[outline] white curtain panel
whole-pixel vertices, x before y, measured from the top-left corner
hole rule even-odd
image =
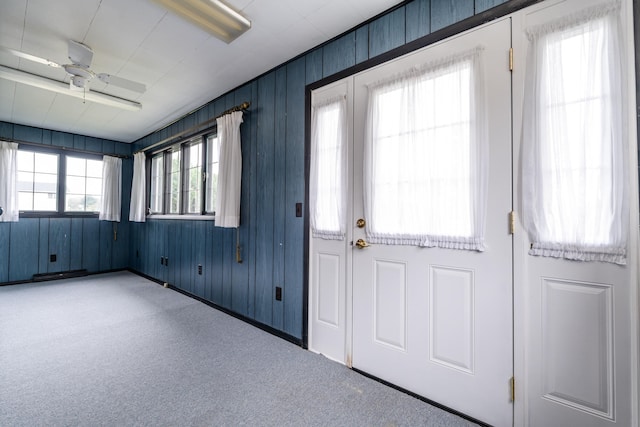
[[[628,227],[628,185],[623,121],[622,80],[619,11],[619,3],[610,3],[549,24],[528,30],[529,43],[523,128],[523,195],[525,223],[533,243],[529,254],[587,261],[603,261],[625,264]]]
[[[346,204],[346,175],[345,171],[346,151],[346,96],[339,96],[319,102],[312,106],[310,184],[310,205],[312,233],[314,237],[335,240],[344,240],[346,228],[345,208]]]
[[[18,144],[4,141],[0,141],[0,207],[4,211],[0,217],[0,222],[17,222],[19,219],[19,213],[17,193],[17,158]]]
[[[215,216],[215,227],[236,228],[240,225],[241,177],[242,171],[241,139],[240,126],[243,121],[241,110],[223,116],[217,119],[217,133],[220,145],[219,170]]]
[[[132,183],[131,194],[131,198],[129,220],[135,222],[145,222],[146,218],[145,210],[146,188],[146,155],[142,152],[134,154],[134,163]]]
[[[99,214],[99,220],[113,221],[120,222],[121,212],[121,192],[122,170],[122,159],[115,157],[103,155],[102,182],[102,191],[101,206]]]
[[[488,157],[488,141],[486,128],[484,86],[481,47],[421,67],[370,85],[369,90],[364,159],[365,213],[369,226],[367,230],[368,239],[375,243],[411,245],[482,251],[485,247],[484,238],[487,191]]]

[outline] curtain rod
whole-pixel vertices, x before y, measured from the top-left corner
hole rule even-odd
[[[222,116],[238,111],[249,109],[250,103],[246,101],[242,103],[227,110],[211,119],[209,119],[194,126],[162,140],[151,145],[136,151],[134,154],[151,150],[159,146],[164,145],[173,140],[181,137],[192,132],[199,130],[204,126],[209,124],[215,121]]]
[[[51,149],[55,150],[59,150],[78,153],[98,155],[109,155],[107,156],[122,158],[122,159],[131,158],[131,156],[127,155],[118,154],[112,153],[106,153],[88,150],[81,149],[77,149],[70,147],[66,147],[62,146],[31,142],[12,139],[0,138],[0,141],[17,143],[19,145],[23,145],[32,146]]]

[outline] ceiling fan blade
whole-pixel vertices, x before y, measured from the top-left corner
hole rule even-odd
[[[68,48],[68,56],[72,63],[78,65],[88,68],[90,67],[93,55],[93,52],[91,48],[81,43],[69,39]]]
[[[105,83],[132,91],[140,93],[144,93],[146,90],[146,85],[133,81],[115,76],[105,73],[101,73],[96,75],[101,81]]]
[[[0,46],[0,51],[11,54],[18,57],[46,65],[57,68],[61,68],[61,65],[57,63],[47,59],[39,57],[20,51]]]

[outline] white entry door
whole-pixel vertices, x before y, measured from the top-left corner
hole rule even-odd
[[[351,214],[351,207],[347,199],[351,191],[350,162],[352,156],[353,92],[353,78],[350,77],[315,90],[312,94],[312,143],[310,183],[311,190],[310,199],[311,223],[309,253],[309,349],[341,363],[349,364],[348,355],[347,331],[350,326],[347,320],[347,290],[350,284],[351,256],[349,244],[350,232],[347,228],[347,219]]]
[[[352,230],[353,236],[353,367],[482,421],[498,426],[513,425],[513,412],[509,381],[513,374],[512,245],[508,216],[512,208],[511,135],[511,82],[509,60],[511,20],[503,19],[356,75],[354,83],[354,177]],[[373,127],[367,122],[368,100],[380,82],[407,75],[413,69],[416,73],[427,72],[425,83],[433,96],[433,102],[418,122],[430,123],[422,131],[431,148],[423,152],[418,149],[415,155],[398,154],[393,146],[370,147],[379,158],[374,166],[369,162],[370,174],[363,178],[365,165],[365,139]],[[447,219],[470,216],[485,222],[484,250],[449,248],[458,244],[449,240],[452,228]],[[484,164],[470,164],[471,152],[480,150],[474,143],[478,136],[460,129],[466,119],[459,119],[471,102],[487,114],[488,150]],[[372,221],[393,234],[396,224],[400,234],[413,234],[399,218],[407,218],[406,214],[427,220],[425,233],[435,235],[432,241],[402,243],[402,239],[378,237],[376,244],[369,239]],[[471,52],[478,52],[482,69],[477,84],[483,86],[485,96],[481,100],[470,94],[464,73],[446,67]],[[381,184],[377,196],[394,200],[378,218],[365,217],[365,188]],[[405,180],[427,180],[430,194],[417,194],[402,190]],[[464,196],[482,175],[476,168],[486,168],[486,194]],[[412,197],[431,201],[422,211],[401,212]],[[402,123],[394,122],[377,133],[394,132],[394,141],[403,139]],[[471,141],[467,148],[461,148],[460,138]],[[439,201],[451,208],[443,214]],[[386,182],[393,188],[384,196]],[[392,83],[389,100],[395,96]],[[468,212],[474,208],[485,212]]]
[[[526,407],[523,425],[582,427],[638,425],[632,414],[636,405],[634,348],[637,344],[637,306],[633,291],[637,284],[637,161],[636,152],[635,133],[622,124],[634,122],[633,86],[624,77],[633,73],[629,42],[634,38],[631,29],[631,1],[605,3],[599,0],[569,0],[537,5],[524,12],[513,34],[523,42],[520,48],[521,67],[514,75],[517,85],[524,87],[524,100],[516,99],[513,105],[528,105],[523,126],[522,157],[525,164],[523,198],[529,233],[518,235],[517,277],[523,277],[523,295],[517,298],[524,310],[524,351],[516,357],[523,365],[522,395]],[[626,248],[626,264],[622,264],[620,248]]]

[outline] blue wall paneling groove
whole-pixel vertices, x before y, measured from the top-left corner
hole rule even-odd
[[[0,283],[7,282],[9,275],[9,268],[10,246],[9,237],[10,239],[10,229],[11,223],[5,222],[0,222]]]
[[[52,218],[49,223],[49,254],[56,254],[57,260],[58,261],[49,263],[48,273],[56,273],[70,270],[70,244],[69,239],[71,231],[71,222],[70,218]]]
[[[32,275],[38,273],[39,264],[38,261],[38,245],[33,243],[39,242],[39,219],[35,218],[28,218],[20,221],[11,223],[9,245],[10,245],[9,262],[9,275],[8,279],[10,282],[31,279]]]
[[[98,220],[94,218],[85,218],[82,220],[83,224],[83,234],[82,238],[83,246],[83,268],[87,269],[87,271],[92,273],[100,271],[100,256],[99,235],[100,229]]]
[[[405,8],[401,7],[388,14],[381,17],[369,24],[369,48],[370,56],[376,56],[400,46],[405,43]],[[458,0],[451,0],[452,2]]]
[[[283,292],[284,314],[284,320],[283,331],[293,336],[302,337],[302,317],[304,300],[302,302],[304,280],[303,273],[304,236],[303,217],[295,217],[295,204],[304,202],[305,188],[304,138],[305,96],[305,70],[298,60],[287,65],[287,102],[286,163],[285,192],[286,196],[285,207],[285,275]],[[307,209],[303,205],[303,212]]]
[[[49,228],[50,218],[40,218],[38,226],[39,226],[39,233],[38,246],[39,252],[38,256],[39,264],[38,273],[43,274],[48,273],[49,269],[50,258],[49,241]]]
[[[70,243],[70,261],[69,270],[78,270],[82,269],[83,255],[83,218],[71,218]]]
[[[256,195],[258,213],[256,235],[256,287],[255,318],[260,322],[272,326],[272,308],[273,253],[272,249],[274,213],[273,209],[274,197],[274,168],[275,154],[274,150],[275,138],[275,73],[271,72],[258,80],[258,107],[258,126],[260,133],[256,142],[257,151],[256,166],[257,180],[261,183]]]

